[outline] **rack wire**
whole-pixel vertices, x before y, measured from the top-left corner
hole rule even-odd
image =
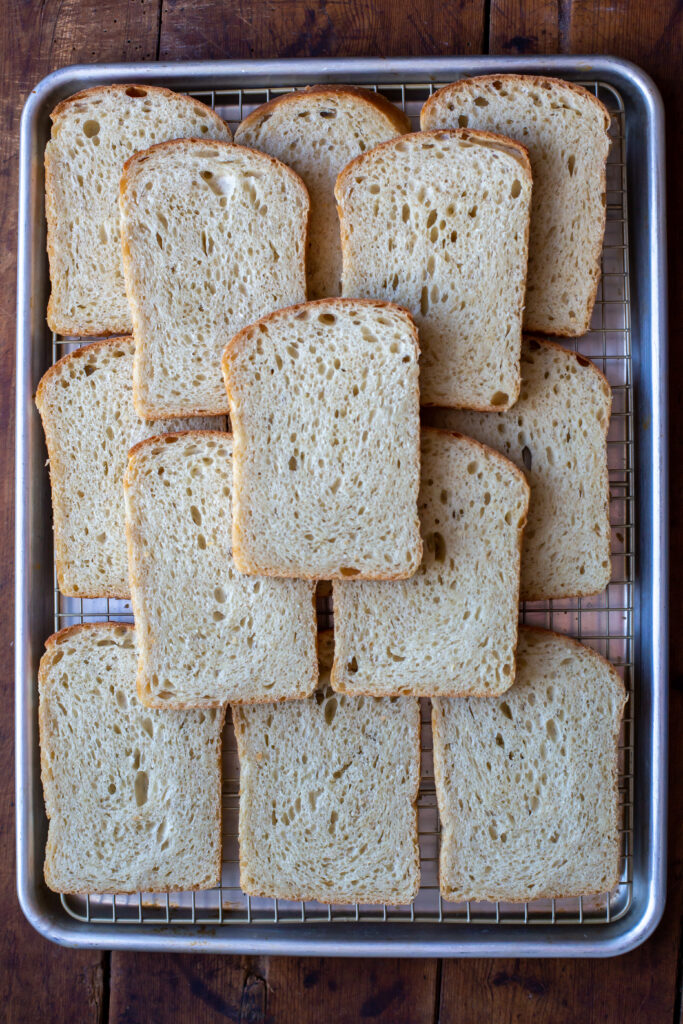
[[[61,895],[62,906],[70,916],[81,922],[118,925],[139,924],[233,925],[263,922],[293,926],[306,922],[416,922],[503,925],[596,925],[612,923],[627,914],[633,898],[634,715],[633,710],[634,580],[634,480],[633,399],[624,102],[613,86],[597,81],[582,81],[606,106],[611,116],[610,135],[612,142],[607,168],[606,196],[607,218],[602,257],[602,273],[589,334],[562,342],[591,359],[606,376],[612,388],[612,415],[607,443],[610,492],[612,579],[605,592],[593,597],[521,604],[520,622],[544,627],[574,636],[610,660],[622,676],[629,697],[619,743],[619,779],[621,858],[620,880],[614,891],[597,896],[533,901],[521,904],[475,902],[449,903],[440,898],[438,883],[439,825],[433,769],[430,702],[422,700],[422,771],[418,805],[418,825],[421,861],[421,888],[410,907],[351,905],[337,906],[250,897],[239,888],[238,825],[239,764],[231,722],[226,723],[223,750],[223,862],[220,888],[192,893],[78,896]],[[112,620],[133,622],[132,608],[127,601],[65,598],[59,591],[54,571],[54,630],[79,623]],[[287,88],[249,88],[190,93],[217,111],[233,128],[258,105],[291,90]],[[408,114],[417,130],[422,104],[441,84],[366,85],[386,96]],[[84,342],[52,335],[52,362]],[[318,592],[319,628],[331,626],[331,598]]]

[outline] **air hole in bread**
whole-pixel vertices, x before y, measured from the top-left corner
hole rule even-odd
[[[131,86],[125,90],[126,95],[132,98],[143,98],[147,96],[147,91],[141,87]]]
[[[500,406],[507,404],[509,400],[509,396],[507,392],[500,391],[496,391],[493,395],[491,399],[491,405],[495,407]]]
[[[138,807],[142,806],[147,802],[149,781],[147,772],[143,771],[138,771],[135,778],[134,784],[134,788],[136,803]]]
[[[100,125],[98,121],[90,119],[83,124],[83,131],[87,138],[95,138],[99,133],[100,129]]]

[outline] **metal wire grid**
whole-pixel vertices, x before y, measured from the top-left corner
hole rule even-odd
[[[623,99],[615,88],[602,82],[582,81],[610,110],[612,143],[607,169],[607,222],[602,257],[602,275],[589,334],[579,339],[566,340],[567,346],[590,358],[603,372],[612,386],[613,404],[608,443],[613,575],[607,590],[596,597],[521,604],[519,622],[543,626],[578,638],[610,660],[622,674],[629,697],[619,744],[619,784],[622,846],[620,880],[615,890],[598,896],[533,901],[525,904],[487,903],[446,903],[439,894],[438,867],[440,829],[433,772],[430,701],[422,701],[422,774],[418,805],[418,825],[421,859],[421,888],[410,907],[350,905],[336,906],[249,897],[240,890],[237,840],[239,767],[233,730],[228,723],[224,735],[223,766],[223,866],[221,887],[206,892],[165,894],[139,893],[134,896],[60,896],[63,907],[71,917],[87,923],[220,925],[259,922],[281,923],[350,921],[423,922],[545,925],[566,924],[598,925],[613,922],[627,913],[632,901],[634,758],[633,672],[634,498],[633,473],[633,413],[627,193]],[[65,598],[57,588],[56,569],[54,575],[54,630],[81,622],[134,619],[129,602]],[[235,127],[254,108],[290,88],[253,88],[193,93]],[[416,129],[422,104],[441,85],[408,83],[397,85],[371,85],[409,114]],[[84,342],[52,335],[52,361]],[[331,626],[330,596],[318,591],[319,628]]]

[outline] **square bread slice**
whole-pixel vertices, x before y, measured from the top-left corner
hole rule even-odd
[[[442,896],[449,901],[483,900],[520,902],[609,892],[618,882],[620,850],[617,746],[625,697],[624,685],[615,669],[597,653],[570,638],[544,630],[521,627],[517,652],[517,678],[513,687],[499,698],[434,699],[432,718],[436,788],[441,825],[440,888]]]
[[[305,300],[305,261],[309,204],[306,188],[294,172],[271,156],[228,143],[178,140],[153,147],[132,157],[125,165],[120,186],[121,229],[126,286],[132,313],[136,346],[134,369],[134,398],[138,412],[147,418],[227,413],[227,401],[220,370],[221,353],[228,338],[263,314]]]
[[[233,556],[239,572],[318,579],[353,578],[397,579],[413,575],[420,563],[422,550],[417,509],[419,482],[418,336],[410,314],[392,304],[330,298],[278,311],[246,328],[228,343],[222,360],[229,400],[234,438]]]
[[[230,434],[205,431],[167,434],[138,444],[130,453],[124,484],[131,592],[140,652],[137,683],[139,699],[151,707],[210,707],[226,703],[269,701],[308,696],[317,684],[315,584],[301,580],[285,580],[239,575],[231,554],[232,440]]]
[[[418,701],[410,698],[355,698],[334,695],[328,682],[334,640],[330,632],[320,634],[321,676],[316,695],[304,701],[281,704],[244,706],[232,709],[240,764],[239,838],[241,887],[247,894],[293,900],[316,900],[323,903],[409,904],[417,893],[420,875],[416,804],[420,777],[420,714]]]
[[[334,194],[336,177],[345,165],[357,155],[388,139],[410,131],[410,119],[379,93],[352,86],[323,84],[285,94],[257,108],[240,124],[235,133],[236,142],[268,153],[292,167],[301,177],[308,189],[311,201],[311,214],[307,258],[307,298],[312,299],[337,296],[341,293],[342,262],[339,223]]]
[[[47,316],[50,329],[62,335],[78,336],[131,333],[132,322],[124,284],[119,223],[119,182],[124,163],[132,154],[153,144],[178,137],[202,137],[230,141],[231,135],[228,125],[208,107],[194,99],[158,87],[122,84],[96,87],[70,96],[52,111],[52,133],[45,152],[47,241],[52,289]]]
[[[109,622],[71,627],[48,638],[39,671],[39,713],[42,781],[49,825],[44,874],[49,889],[69,893],[123,893],[207,889],[219,884],[221,871],[221,736],[225,709],[201,711],[158,711],[145,708],[134,695],[137,652],[133,626]]]
[[[380,145],[356,158],[339,175],[335,190],[340,215],[343,262],[343,295],[397,301],[414,315],[420,334],[420,403],[481,409],[508,408],[514,404],[519,390],[519,356],[527,258],[527,245],[532,179],[525,147],[489,133],[460,131],[411,133]]]
[[[588,331],[600,274],[600,259],[606,218],[605,195],[610,117],[603,104],[583,87],[557,79],[519,75],[491,75],[458,81],[438,91],[424,105],[421,116],[422,129],[470,128],[505,134],[528,148],[533,177],[533,186],[524,326],[527,330],[576,337]]]
[[[335,659],[331,678],[334,689],[348,694],[436,696],[483,696],[500,694],[514,683],[521,545],[530,492],[523,473],[498,453],[464,436],[423,428],[421,448],[421,486],[418,504],[423,540],[423,563],[411,579],[393,582],[334,582]]]
[[[55,553],[59,590],[67,596],[93,598],[129,598],[123,479],[129,449],[139,441],[168,429],[201,428],[224,429],[226,418],[193,418],[162,423],[141,421],[133,406],[132,376],[134,344],[131,337],[125,337],[89,344],[63,357],[48,370],[40,381],[35,398],[43,423],[49,457],[53,513]]]
[[[456,410],[428,410],[424,417],[434,426],[462,432],[498,450],[525,472],[531,489],[530,508],[523,543],[520,598],[528,601],[585,596],[601,592],[608,584],[611,576],[608,467],[606,442],[611,410],[611,389],[605,377],[588,359],[540,338],[527,337],[522,346],[522,389],[516,406],[509,412],[480,414]]]

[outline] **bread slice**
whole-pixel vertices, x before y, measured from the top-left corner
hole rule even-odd
[[[625,697],[624,685],[615,669],[600,655],[572,639],[548,631],[522,627],[519,635],[516,684],[505,694],[495,698],[433,701],[434,768],[441,825],[440,887],[443,898],[453,901],[471,900],[516,901],[608,893],[618,883],[620,855],[617,746]]]
[[[142,707],[135,695],[136,647],[134,627],[109,622],[71,627],[49,637],[39,668],[41,772],[49,827],[45,863],[45,881],[52,891],[72,893],[120,893],[167,891],[211,888],[221,881],[221,735],[225,710],[159,712]]]
[[[154,707],[211,707],[230,702],[272,701],[310,695],[317,683],[315,586],[311,582],[242,576],[236,571],[231,552],[232,444],[230,434],[206,431],[167,434],[140,443],[130,453],[124,484],[131,592],[139,639],[138,694],[144,704]]]
[[[496,452],[468,438],[426,428],[422,430],[421,458],[421,488],[418,504],[423,540],[423,561],[413,578],[396,582],[334,582],[335,655],[331,684],[336,690],[350,694],[436,696],[483,696],[500,694],[514,683],[521,543],[530,495],[523,473]]]
[[[270,156],[229,143],[177,140],[138,153],[125,164],[120,187],[121,228],[126,286],[132,313],[136,346],[134,369],[134,395],[137,411],[147,418],[226,413],[227,401],[220,373],[220,357],[227,340],[242,327],[268,312],[305,299],[305,259],[309,203],[306,188],[295,173]]]
[[[121,85],[98,86],[67,98],[52,111],[52,132],[45,153],[47,236],[52,292],[48,307],[48,322],[51,330],[64,335],[94,335],[130,333],[132,324],[123,278],[118,207],[119,181],[125,161],[136,151],[165,140],[190,136],[230,140],[230,128],[207,106],[189,97],[147,85]]]
[[[511,407],[519,391],[519,356],[526,269],[529,214],[532,182],[529,160],[522,145],[483,132],[441,131],[406,135],[383,144],[353,160],[339,175],[335,190],[340,213],[343,260],[343,295],[392,300],[408,308],[414,316],[421,336],[420,393],[421,403],[482,409]]]
[[[234,435],[233,557],[240,572],[316,579],[353,578],[395,579],[413,575],[421,560],[421,545],[417,507],[419,468],[418,348],[415,326],[408,312],[390,304],[330,298],[279,311],[242,330],[227,346],[222,360]]]
[[[524,533],[520,596],[526,601],[583,596],[600,592],[608,585],[611,576],[608,467],[606,442],[611,408],[611,392],[607,380],[588,359],[540,338],[527,337],[522,348],[522,391],[513,411],[485,414],[451,410],[428,410],[426,420],[434,426],[460,431],[500,451],[526,473],[531,489],[529,516]]]
[[[527,330],[577,337],[589,329],[600,273],[600,259],[606,218],[605,195],[610,117],[602,102],[581,86],[551,78],[517,75],[491,75],[458,81],[438,91],[423,106],[420,125],[425,129],[467,128],[498,132],[522,143],[528,149],[534,181],[533,190],[524,325]]]
[[[307,258],[307,293],[309,299],[339,296],[341,289],[342,263],[339,224],[334,195],[336,176],[348,162],[360,153],[396,136],[410,131],[410,119],[380,94],[352,86],[322,84],[282,95],[259,107],[248,116],[236,130],[234,141],[266,152],[288,164],[300,175],[308,189],[311,200],[311,216]]]
[[[129,336],[86,345],[59,360],[45,373],[37,389],[36,403],[42,419],[48,450],[52,491],[55,555],[59,588],[64,595],[92,598],[110,597],[129,598],[123,481],[129,448],[143,439],[169,429],[225,427],[225,418],[198,418],[160,423],[142,421],[135,412],[132,393],[133,341]]]
[[[410,698],[377,700],[334,695],[328,683],[334,641],[330,633],[321,633],[321,672],[319,690],[307,701],[233,708],[240,766],[239,844],[240,848],[240,886],[247,894],[293,900],[316,900],[322,903],[410,903],[417,893],[420,875],[416,804],[420,777],[420,717],[418,701]]]

